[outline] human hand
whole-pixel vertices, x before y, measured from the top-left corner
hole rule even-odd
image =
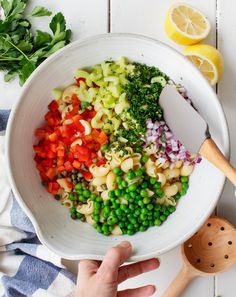
[[[152,259],[128,265],[121,266],[131,255],[132,251],[132,247],[130,243],[124,240],[123,242],[109,250],[102,262],[91,260],[80,260],[79,267],[78,276],[75,296],[78,297],[147,297],[152,295],[155,291],[155,286],[149,285],[133,289],[130,289],[117,292],[118,285],[128,279],[149,271],[153,270],[159,267],[159,261],[156,259]]]

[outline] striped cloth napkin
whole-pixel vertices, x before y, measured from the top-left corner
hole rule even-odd
[[[34,227],[28,218],[18,204],[12,192],[6,176],[4,150],[5,132],[6,126],[10,111],[8,110],[0,110],[0,296],[9,297],[21,297],[25,296],[40,297],[60,297],[73,296],[75,285],[76,277],[65,269],[61,262],[61,258],[53,253],[40,243],[35,233]]]

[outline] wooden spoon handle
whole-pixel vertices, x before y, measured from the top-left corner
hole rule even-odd
[[[183,291],[196,275],[189,269],[184,265],[181,270],[177,276],[162,296],[163,297],[179,297]]]
[[[220,170],[224,173],[229,180],[236,186],[236,169],[232,166],[219,149],[215,143],[211,138],[207,138],[204,142],[200,148],[199,153]]]

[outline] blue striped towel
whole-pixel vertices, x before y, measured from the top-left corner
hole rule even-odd
[[[6,176],[4,151],[4,133],[9,115],[10,110],[0,110],[0,296],[9,297],[22,297],[26,296],[39,297],[45,296],[58,297],[73,296],[76,277],[65,269],[61,262],[61,258],[53,253],[40,243],[35,233],[34,227],[28,218],[18,204],[11,190]]]

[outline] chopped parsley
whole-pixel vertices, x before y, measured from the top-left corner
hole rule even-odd
[[[146,124],[147,119],[158,120],[163,119],[163,113],[161,108],[158,104],[158,100],[163,87],[159,82],[151,83],[151,79],[154,77],[160,76],[168,80],[169,78],[157,68],[152,66],[148,66],[144,64],[134,63],[135,67],[133,73],[128,76],[128,83],[123,86],[124,90],[131,105],[129,112],[131,117],[135,118],[138,123],[142,126]]]

